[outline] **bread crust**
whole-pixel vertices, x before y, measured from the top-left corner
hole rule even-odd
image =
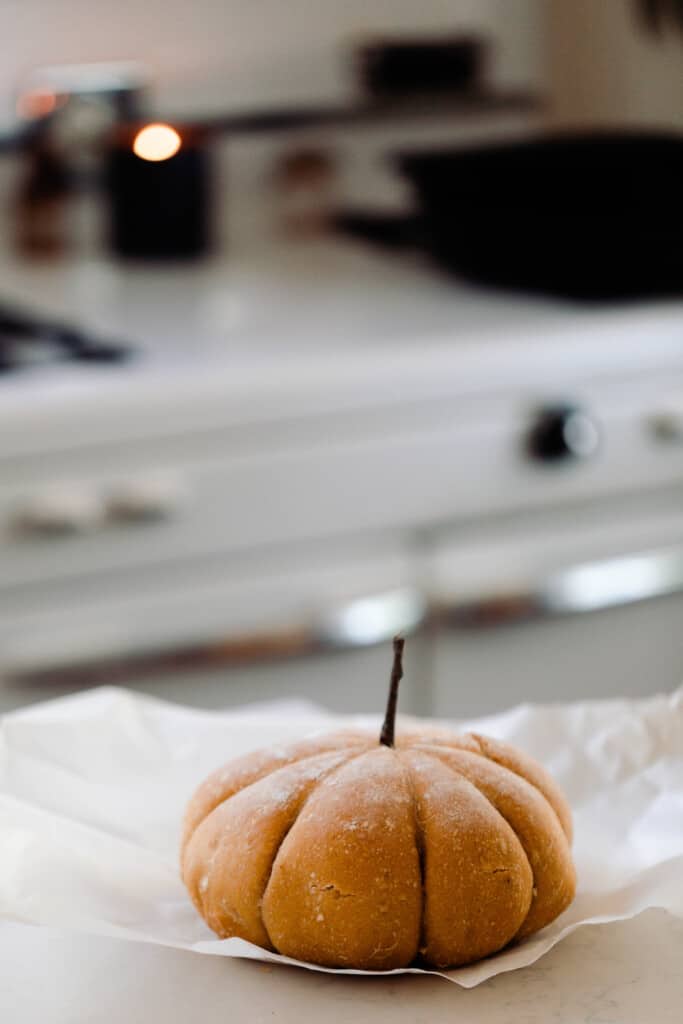
[[[574,897],[576,878],[571,855],[571,812],[562,792],[539,763],[506,744],[482,736],[426,727],[400,733],[393,748],[378,745],[376,738],[358,730],[332,734],[241,757],[211,775],[198,789],[187,808],[181,848],[181,874],[198,912],[220,937],[236,936],[291,957],[331,967],[385,971],[419,961],[442,968],[471,963],[546,925],[565,909]]]

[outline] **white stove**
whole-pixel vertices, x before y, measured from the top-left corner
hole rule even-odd
[[[683,645],[668,631],[683,602],[683,375],[683,306],[676,302],[596,309],[536,298],[504,296],[451,280],[421,262],[390,258],[350,244],[321,242],[245,251],[201,269],[120,267],[98,260],[29,269],[4,261],[2,298],[91,333],[131,344],[134,357],[120,365],[52,364],[26,368],[0,378],[0,668],[5,706],[105,679],[209,705],[293,691],[345,708],[375,706],[365,679],[383,670],[385,652],[373,645],[398,628],[415,631],[413,685],[405,700],[412,710],[467,713],[524,699],[562,699],[585,692],[644,692],[671,684],[683,674]],[[642,678],[663,629],[670,649],[651,678]],[[562,664],[549,673],[546,659],[561,651]],[[469,697],[452,684],[466,672]],[[633,637],[644,632],[639,659]],[[330,649],[356,652],[330,658]]]

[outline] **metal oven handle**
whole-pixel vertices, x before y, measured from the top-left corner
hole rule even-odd
[[[351,650],[381,643],[399,633],[413,634],[428,621],[429,611],[425,596],[415,587],[400,587],[345,602],[306,620],[296,620],[239,633],[211,633],[174,643],[162,640],[134,645],[124,650],[108,650],[95,631],[79,631],[79,651],[75,656],[58,630],[58,650],[38,649],[33,636],[3,663],[0,658],[0,677],[13,682],[76,686],[112,683],[152,676],[252,664],[341,650]]]
[[[547,619],[608,609],[683,592],[683,545],[578,564],[555,571],[544,579],[504,591],[485,595],[480,598],[437,597],[430,602],[430,618],[453,628],[492,627],[507,623]]]
[[[476,597],[428,594],[415,587],[398,588],[346,602],[310,620],[246,634],[215,636],[188,643],[88,657],[85,651],[77,663],[61,657],[38,665],[29,661],[4,667],[5,678],[50,681],[72,685],[108,682],[159,674],[261,662],[332,651],[347,651],[388,641],[397,633],[411,634],[426,626],[453,629],[490,628],[508,624],[546,619],[606,609],[683,592],[683,546],[574,565],[551,574],[542,581]]]

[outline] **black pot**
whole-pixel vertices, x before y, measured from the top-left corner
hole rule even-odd
[[[683,137],[663,135],[601,133],[537,138],[512,144],[399,156],[397,162],[413,183],[421,206],[424,242],[440,264],[470,279],[499,286],[590,299],[602,299],[683,294]]]

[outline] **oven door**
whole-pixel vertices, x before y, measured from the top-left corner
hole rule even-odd
[[[576,509],[569,513],[539,516],[528,514],[500,530],[476,528],[440,538],[435,550],[432,577],[433,690],[430,701],[434,714],[455,717],[488,713],[526,701],[549,702],[588,698],[635,697],[674,689],[683,682],[683,496],[678,492],[659,504],[659,512],[652,512],[653,497],[643,498],[649,513],[638,516],[638,501],[604,504],[599,511]]]
[[[340,543],[335,551],[320,546],[293,556],[238,560],[214,558],[211,565],[172,567],[125,577],[111,593],[98,578],[76,586],[77,601],[63,581],[14,595],[0,617],[0,710],[101,682],[123,685],[184,703],[215,707],[286,696],[307,698],[342,712],[377,712],[384,702],[391,636],[410,633],[401,699],[402,711],[449,717],[475,716],[527,701],[551,702],[593,697],[640,696],[675,688],[683,678],[683,499],[678,491],[659,501],[645,496],[642,515],[633,499],[626,519],[622,502],[524,514],[460,524],[457,531],[428,534],[387,553]]]
[[[297,696],[343,712],[378,712],[384,705],[391,660],[390,640],[396,632],[417,633],[406,656],[406,677],[400,703],[404,712],[428,712],[429,681],[425,676],[424,636],[418,635],[427,613],[421,585],[422,555],[408,546],[339,541],[238,559],[215,556],[206,560],[106,577],[48,582],[0,593],[0,711],[95,685],[121,685],[193,706],[220,707],[267,699]]]

